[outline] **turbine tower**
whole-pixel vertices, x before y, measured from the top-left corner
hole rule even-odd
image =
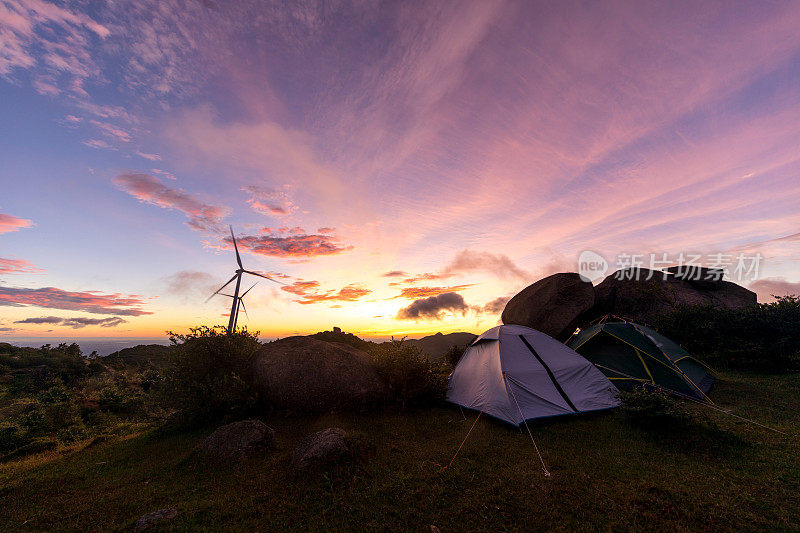
[[[224,295],[232,298],[232,303],[227,332],[230,336],[235,331],[238,315],[238,311],[240,304],[244,307],[242,300],[244,296],[252,287],[240,296],[239,293],[241,283],[242,275],[246,273],[252,275],[260,277],[279,284],[284,284],[265,275],[250,270],[246,270],[243,266],[234,234],[231,226],[229,226],[231,236],[235,251],[238,266],[233,277],[229,280],[209,297],[206,301],[207,302],[235,280],[236,281],[234,295]]]

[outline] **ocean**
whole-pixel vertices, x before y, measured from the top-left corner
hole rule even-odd
[[[38,348],[45,344],[57,345],[63,342],[68,344],[75,343],[79,345],[84,355],[88,355],[96,350],[100,356],[105,356],[124,348],[145,344],[152,344],[169,345],[171,341],[166,337],[86,337],[80,338],[58,337],[11,337],[1,336],[0,342],[5,342],[17,346]]]

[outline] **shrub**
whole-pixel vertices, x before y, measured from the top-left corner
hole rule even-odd
[[[422,405],[444,398],[447,388],[447,368],[441,363],[432,362],[414,346],[405,343],[401,340],[393,340],[390,342],[374,345],[370,351],[372,364],[387,387],[391,400],[398,402],[403,409],[408,405]]]
[[[191,419],[202,417],[219,417],[232,412],[244,411],[252,407],[259,399],[252,384],[251,359],[260,345],[256,333],[249,333],[245,327],[228,336],[223,326],[190,328],[190,333],[183,335],[169,332],[173,348],[167,353],[168,363],[164,373],[164,381],[161,392],[166,404],[181,411]]]
[[[683,306],[659,318],[654,324],[659,331],[678,342],[690,352],[703,357],[711,365],[719,368],[766,372],[785,372],[800,369],[800,298],[794,296],[778,297],[774,303],[758,304],[739,309],[723,309],[710,306]]]
[[[453,345],[448,351],[445,355],[443,359],[451,368],[455,368],[458,363],[468,347],[469,346],[457,346]]]
[[[7,422],[2,422],[0,425],[0,456],[7,454],[30,443],[33,439],[26,431],[15,424]]]

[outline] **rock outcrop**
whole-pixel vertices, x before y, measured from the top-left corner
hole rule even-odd
[[[507,324],[514,324],[526,326],[543,332],[562,341],[569,337],[581,321],[581,317],[591,310],[595,303],[595,291],[591,283],[583,280],[578,273],[558,273],[544,278],[525,288],[508,302],[502,314],[502,323]]]
[[[715,279],[696,279],[692,276],[677,276],[671,273],[644,269],[633,270],[629,269],[615,272],[595,287],[596,303],[591,315],[614,314],[647,324],[655,321],[658,316],[666,314],[683,305],[707,305],[719,308],[737,309],[757,303],[757,297],[755,293],[734,283]]]
[[[657,318],[682,306],[706,305],[718,308],[735,309],[758,303],[756,293],[734,283],[722,280],[720,271],[697,267],[669,267],[666,272],[643,269],[630,269],[618,271],[607,277],[594,288],[591,283],[583,281],[577,273],[562,273],[549,276],[524,289],[509,301],[502,315],[502,323],[523,325],[543,332],[560,340],[564,340],[577,328],[608,313],[646,324],[655,322]]]
[[[385,387],[371,365],[365,352],[347,345],[322,341],[311,337],[295,336],[265,344],[253,358],[255,385],[269,402],[277,407],[297,412],[314,413],[352,409],[363,409],[369,404],[382,398],[385,394]]]

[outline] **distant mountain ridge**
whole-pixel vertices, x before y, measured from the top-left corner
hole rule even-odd
[[[423,353],[436,360],[440,359],[454,346],[464,347],[472,343],[478,336],[467,332],[458,332],[447,334],[439,333],[418,339],[407,339],[404,342],[417,347]]]

